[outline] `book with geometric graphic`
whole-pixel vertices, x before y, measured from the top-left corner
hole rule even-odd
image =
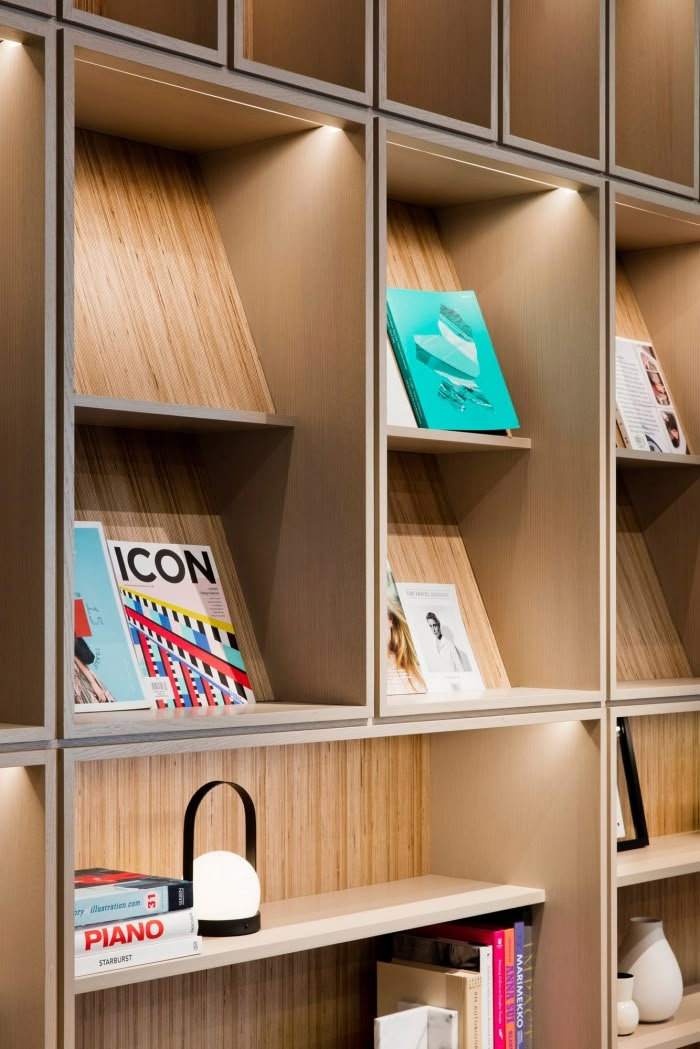
[[[112,569],[102,527],[99,522],[74,522],[74,654],[73,667],[75,712],[146,708],[153,705],[132,647]]]
[[[247,704],[256,701],[230,617],[212,552],[207,546],[109,541],[109,549],[136,657],[158,708],[164,709]]]
[[[499,432],[520,426],[475,293],[471,291],[447,292],[420,291],[411,289],[387,288],[387,321],[388,333],[409,401],[419,426],[425,428],[461,431]],[[401,393],[394,377],[393,388],[397,405]],[[390,401],[389,410],[393,415],[397,410]]]

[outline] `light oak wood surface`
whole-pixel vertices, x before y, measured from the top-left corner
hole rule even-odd
[[[137,0],[72,0],[63,6],[69,8],[65,13],[68,18],[74,12],[82,12],[123,23],[127,32],[131,27],[189,42],[198,46],[216,51],[218,46],[218,0],[197,0],[196,4],[185,0],[151,0],[146,4]],[[107,30],[113,27],[104,26]]]
[[[687,1046],[696,1049],[700,1042],[696,1042],[700,1034],[700,991],[693,986],[686,989],[682,1003],[672,1019],[663,1023],[651,1024],[641,1024],[631,1036],[621,1036],[617,1042],[619,1049],[625,1049],[629,1046],[633,1049],[682,1049]]]
[[[76,993],[82,994],[124,985],[257,960],[374,936],[381,936],[409,928],[543,903],[546,895],[539,889],[505,885],[489,885],[479,882],[429,875],[415,878],[261,905],[261,931],[245,937],[205,939],[202,955],[76,979]]]
[[[76,392],[92,395],[274,412],[246,318],[196,163],[185,156],[110,137],[80,132],[76,136],[75,239],[76,327]]]
[[[517,438],[506,436],[465,432],[445,431],[388,425],[387,430],[387,443],[390,451],[411,451],[425,454],[454,453],[476,451],[507,451],[517,449],[525,451],[531,448],[530,438]]]
[[[677,877],[700,872],[700,831],[693,830],[677,834],[672,834],[651,838],[649,846],[643,849],[617,853],[617,882],[619,887],[672,877]]]
[[[223,432],[241,430],[255,430],[262,427],[279,428],[293,428],[295,420],[288,416],[279,416],[274,413],[243,411],[236,409],[210,409],[199,406],[90,396],[85,394],[77,394],[74,400],[74,416],[76,424],[134,429],[175,430],[181,432]]]
[[[618,167],[642,174],[642,179],[697,189],[697,125],[698,113],[697,90],[697,32],[695,0],[680,0],[672,5],[659,0],[615,0],[611,10],[614,36],[613,67],[613,163]]]
[[[386,78],[386,95],[389,102],[429,112],[440,117],[486,129],[495,135],[494,117],[497,91],[495,39],[496,31],[494,0],[475,0],[468,4],[450,0],[437,5],[425,0],[386,0],[383,9],[386,27]]]
[[[605,53],[605,5],[598,0],[580,0],[572,6],[547,0],[507,0],[504,11],[505,77],[504,96],[506,141],[511,136],[539,144],[533,148],[548,147],[594,161],[602,162],[602,129]]]

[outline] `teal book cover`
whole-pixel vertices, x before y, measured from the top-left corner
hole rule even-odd
[[[388,334],[419,426],[432,429],[491,432],[519,428],[519,423],[474,291],[436,292],[389,288],[387,294]]]

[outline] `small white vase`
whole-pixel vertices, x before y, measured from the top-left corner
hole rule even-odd
[[[634,975],[624,972],[618,972],[617,977],[617,1034],[623,1036],[633,1034],[639,1023],[639,1010],[633,999]]]
[[[673,952],[665,937],[662,920],[646,917],[633,917],[619,952],[619,969],[632,974],[634,978],[633,998],[638,1007],[640,1020],[646,1023],[662,1022],[671,1018],[677,1010],[682,1000],[683,984],[680,968]]]

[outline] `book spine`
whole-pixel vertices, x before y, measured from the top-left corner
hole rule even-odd
[[[482,977],[482,1039],[483,1049],[494,1049],[494,1002],[493,979],[493,947],[483,945],[480,949],[480,970]]]
[[[151,915],[146,918],[115,922],[107,924],[81,927],[75,931],[75,955],[92,953],[131,946],[136,947],[140,944],[148,944],[197,935],[197,922],[193,909],[167,912],[157,916]]]
[[[515,943],[515,1003],[516,1049],[524,1049],[525,1039],[524,1004],[524,921],[516,921],[514,925]]]
[[[533,991],[534,969],[533,946],[533,934],[532,925],[527,923],[524,930],[524,962],[523,966],[524,1000],[524,1049],[533,1049]]]
[[[117,950],[102,951],[76,957],[75,964],[75,973],[77,977],[118,970],[135,966],[202,954],[202,941],[200,936],[183,938],[150,944],[139,944],[138,946]]]
[[[409,368],[404,349],[395,324],[390,307],[387,302],[387,325],[389,337],[404,383],[418,426],[422,428],[427,428],[427,419],[423,410],[418,393]]]
[[[146,888],[133,888],[115,887],[115,892],[108,889],[101,891],[90,890],[84,895],[76,895],[74,910],[74,923],[76,928],[88,925],[144,917],[163,913],[167,911],[189,909],[193,908],[193,887],[191,882],[184,882],[171,885],[164,884]]]
[[[482,1009],[483,981],[480,974],[471,974],[468,978],[467,1001],[468,1029],[465,1049],[482,1049],[482,1041],[481,1036],[482,1020],[481,1013]]]
[[[506,1049],[516,1049],[516,986],[514,928],[504,929],[504,958],[505,980],[505,1025]]]

